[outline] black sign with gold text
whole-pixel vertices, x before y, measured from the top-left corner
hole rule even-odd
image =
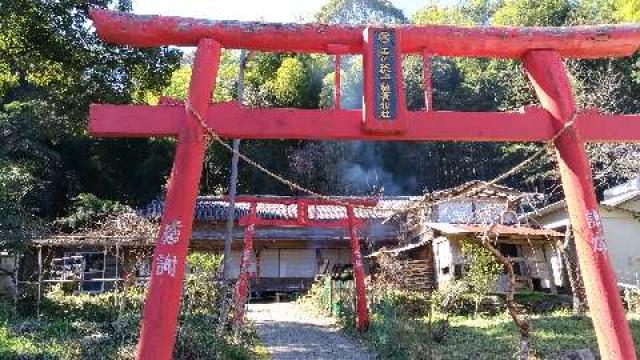
[[[373,36],[373,57],[374,101],[374,113],[376,118],[380,120],[394,120],[398,112],[398,90],[397,67],[397,53],[396,49],[397,43],[394,29],[375,29]]]

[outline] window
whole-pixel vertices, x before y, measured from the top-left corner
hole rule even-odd
[[[454,266],[454,278],[457,279],[461,279],[463,276],[463,268],[461,264],[458,264]]]
[[[79,289],[83,291],[92,292],[100,292],[104,291],[104,282],[106,267],[106,254],[103,252],[70,252],[65,254],[62,258],[53,259],[51,264],[52,276],[53,280],[75,280],[79,281]]]
[[[509,244],[501,243],[502,244],[498,244],[498,249],[503,256],[510,257],[518,257],[518,250],[517,245],[513,244]]]

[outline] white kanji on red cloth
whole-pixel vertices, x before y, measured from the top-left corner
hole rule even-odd
[[[162,237],[162,243],[168,245],[173,245],[177,243],[179,239],[180,233],[182,226],[181,222],[178,220],[173,220],[165,225]]]
[[[597,210],[591,209],[592,210],[587,210],[586,214],[587,224],[589,228],[592,235],[591,239],[591,244],[594,250],[599,252],[603,252],[607,251],[607,248],[604,236],[601,218]]]
[[[170,255],[158,255],[157,259],[156,268],[156,275],[162,276],[163,275],[168,275],[175,278],[177,263],[177,259],[175,255]]]

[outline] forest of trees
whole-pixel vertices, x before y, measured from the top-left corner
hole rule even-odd
[[[184,98],[189,79],[192,53],[175,48],[141,49],[108,45],[98,40],[86,13],[93,6],[130,11],[132,5],[126,0],[81,0],[71,1],[15,0],[0,2],[0,240],[22,239],[51,221],[77,211],[106,211],[117,202],[139,208],[161,195],[171,166],[174,145],[172,139],[97,139],[89,136],[86,129],[89,103],[155,103],[160,96]],[[354,194],[414,195],[476,179],[490,179],[523,160],[540,146],[532,144],[436,142],[320,142],[289,140],[285,141],[242,141],[242,151],[273,171],[318,192],[337,195]],[[414,14],[404,14],[387,0],[328,0],[311,21],[358,24],[364,23],[550,26],[631,22],[640,20],[640,0],[461,0],[457,5],[443,6],[433,0]],[[471,111],[513,110],[536,102],[518,61],[458,58],[435,58],[433,63],[434,109]],[[255,53],[246,66],[244,103],[248,106],[316,108],[332,106],[333,58],[324,55]],[[640,55],[624,59],[567,62],[580,108],[598,107],[612,113],[640,113]],[[613,145],[588,145],[599,189],[630,177],[640,168],[640,146],[631,144]],[[508,186],[560,195],[552,155],[505,181]],[[228,186],[230,153],[218,145],[212,145],[207,153],[201,185],[202,194],[222,194]],[[361,58],[349,55],[342,60],[342,105],[348,108],[360,108],[362,95]],[[296,195],[294,191],[241,162],[238,188],[240,193]],[[235,98],[239,51],[224,51],[214,102]],[[403,64],[408,108],[419,109],[423,104],[421,59],[407,55]]]

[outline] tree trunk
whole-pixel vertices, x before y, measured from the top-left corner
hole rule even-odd
[[[232,238],[234,226],[235,201],[237,190],[240,139],[233,139],[233,150],[231,162],[231,171],[229,189],[229,198],[224,249],[224,254],[222,268],[223,277],[221,289],[221,299],[219,319],[219,330],[222,331],[227,322],[229,315],[231,291],[230,280],[231,268],[232,264],[231,259],[231,253],[233,238]],[[240,54],[237,87],[237,101],[241,107],[243,103],[244,87],[244,69],[248,58],[246,50],[242,50]]]
[[[568,279],[571,288],[573,303],[573,311],[575,316],[584,316],[588,308],[587,305],[586,298],[576,254],[575,246],[573,238],[571,225],[568,225],[566,230],[564,243],[560,243],[558,244],[563,262],[567,271]]]
[[[507,270],[510,279],[506,294],[506,303],[509,314],[518,328],[520,336],[520,352],[519,359],[524,360],[528,360],[529,346],[529,336],[531,328],[529,323],[520,317],[514,297],[516,281],[513,266],[509,260],[501,254],[499,250],[489,243],[489,239],[482,239],[481,244],[494,255],[494,256]]]

